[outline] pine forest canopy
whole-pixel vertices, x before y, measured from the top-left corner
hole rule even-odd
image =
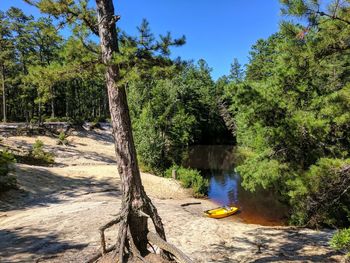
[[[243,67],[234,58],[229,74],[214,81],[210,74],[211,69],[204,60],[194,62],[170,58],[171,47],[185,45],[185,37],[174,39],[169,33],[156,38],[145,19],[138,28],[138,36],[132,36],[118,27],[113,34],[118,34],[111,47],[113,51],[108,58],[103,56],[105,50],[91,38],[91,34],[100,35],[101,16],[99,22],[95,10],[90,8],[85,1],[34,1],[26,0],[52,16],[35,18],[15,7],[0,13],[0,63],[2,90],[2,114],[5,121],[41,122],[45,120],[96,121],[110,119],[109,108],[114,107],[112,89],[106,90],[106,70],[110,73],[116,70],[117,74],[107,79],[115,81],[112,85],[126,90],[134,139],[128,134],[130,140],[135,142],[140,166],[160,175],[173,164],[181,164],[189,145],[204,143],[225,143],[229,141],[236,143],[238,159],[237,168],[243,178],[243,186],[253,191],[259,187],[270,189],[279,194],[281,200],[290,206],[290,223],[313,226],[350,226],[350,81],[350,1],[281,0],[282,12],[285,18],[277,32],[266,39],[259,39],[251,48],[249,63]],[[60,34],[60,28],[67,26],[72,27],[71,34],[65,38]],[[107,19],[113,25],[121,17],[113,15]],[[133,167],[133,173],[138,173],[137,168]]]

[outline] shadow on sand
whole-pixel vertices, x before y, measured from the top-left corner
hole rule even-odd
[[[94,163],[112,164],[116,164],[115,158],[99,152],[91,151],[87,150],[81,151],[76,148],[75,144],[80,144],[78,143],[74,143],[67,146],[57,146],[59,145],[51,146],[44,146],[44,150],[53,153],[57,157],[62,157],[65,159],[72,159],[83,158]],[[22,140],[16,140],[16,147],[5,145],[0,145],[5,148],[9,148],[14,154],[18,156],[18,160],[22,163],[33,165],[35,162],[27,162],[28,156],[27,156],[32,149],[32,144],[26,141]],[[110,144],[114,142],[113,141],[111,135],[107,134],[102,134],[94,132],[79,134],[77,136],[84,138],[88,137],[89,138]],[[68,166],[61,163],[57,163],[49,166]]]
[[[87,195],[93,193],[102,193],[109,196],[119,196],[121,193],[116,178],[108,177],[104,179],[99,178],[98,180],[92,177],[80,177],[76,178],[60,175],[52,172],[48,169],[43,167],[36,167],[21,165],[16,167],[16,173],[18,176],[18,180],[19,190],[13,190],[0,194],[0,212],[4,212],[16,209],[24,209],[36,206],[48,206],[46,205],[61,203],[68,199],[83,195]],[[70,173],[69,169],[66,173]]]
[[[214,262],[242,262],[240,261],[257,263],[280,262],[323,262],[328,263],[335,262],[339,262],[339,256],[338,259],[334,257],[341,254],[337,252],[330,250],[328,243],[331,235],[331,233],[323,232],[299,231],[301,230],[285,229],[279,231],[275,228],[259,228],[253,231],[248,231],[243,235],[246,237],[234,237],[233,240],[235,245],[228,245],[225,243],[211,245],[214,253],[221,256]],[[234,260],[229,256],[242,251],[245,250],[245,257],[241,259]],[[258,243],[261,247],[261,253],[258,253]]]
[[[39,262],[40,257],[48,258],[57,254],[63,252],[67,250],[76,250],[78,251],[86,247],[89,244],[72,244],[66,241],[60,240],[57,234],[48,234],[46,233],[42,235],[33,235],[29,233],[35,232],[36,233],[41,230],[35,229],[21,228],[17,228],[13,230],[0,230],[0,235],[2,239],[8,242],[0,242],[0,262],[4,263],[7,262],[14,262],[12,261],[7,261],[6,258],[10,258],[14,256],[17,256],[16,262]]]

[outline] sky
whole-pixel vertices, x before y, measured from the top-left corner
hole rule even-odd
[[[114,0],[116,13],[121,16],[118,26],[131,35],[136,33],[136,28],[145,17],[150,23],[151,28],[155,35],[164,34],[169,30],[174,37],[186,36],[186,45],[173,49],[172,57],[180,57],[187,60],[194,60],[205,59],[212,69],[212,75],[214,79],[229,73],[230,65],[235,57],[242,64],[247,64],[248,60],[250,47],[260,38],[266,38],[278,30],[279,22],[281,21],[279,0],[170,0]],[[24,10],[26,14],[40,15],[39,11],[20,0],[0,0],[0,10],[5,11],[11,6],[15,6]]]

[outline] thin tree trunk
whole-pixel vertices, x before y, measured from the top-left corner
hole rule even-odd
[[[2,83],[3,97],[2,95],[3,103],[3,122],[7,122],[6,105],[6,97],[5,80],[5,71],[4,66],[3,64],[1,68],[2,74],[1,73],[2,77]]]
[[[42,114],[41,103],[41,99],[39,99],[38,108],[38,117],[39,125],[41,125],[42,121]]]
[[[66,92],[66,96],[65,111],[65,117],[69,117],[69,98],[68,91]]]
[[[54,91],[53,87],[50,88],[51,92],[51,117],[54,118],[55,118],[55,112],[54,97]]]

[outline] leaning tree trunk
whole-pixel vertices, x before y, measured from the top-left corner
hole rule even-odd
[[[96,0],[98,17],[98,28],[103,62],[106,66],[106,73],[105,75],[109,101],[109,108],[110,110],[118,171],[121,178],[123,195],[121,211],[117,218],[100,228],[101,233],[102,253],[106,253],[103,230],[118,222],[120,223],[119,230],[114,256],[119,255],[119,262],[124,262],[123,257],[126,249],[134,256],[142,256],[148,253],[147,248],[147,244],[150,237],[147,224],[147,215],[151,218],[158,234],[165,242],[166,238],[162,222],[158,214],[156,209],[146,194],[142,185],[133,138],[130,118],[126,95],[126,91],[123,85],[118,85],[118,80],[120,79],[118,66],[113,61],[113,54],[119,52],[117,34],[115,22],[119,19],[114,14],[113,0]],[[169,255],[162,252],[163,257]]]

